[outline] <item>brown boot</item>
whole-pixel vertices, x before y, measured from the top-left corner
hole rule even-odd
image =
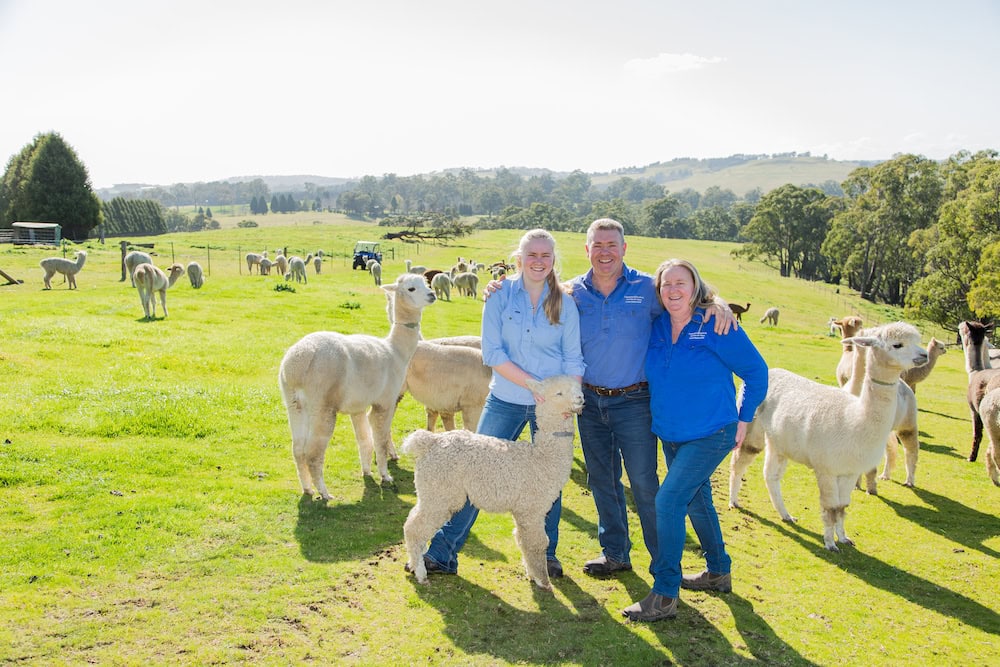
[[[652,622],[676,617],[677,611],[677,599],[663,596],[652,592],[642,600],[628,607],[622,611],[622,615],[633,621]]]
[[[681,583],[681,587],[688,590],[705,591],[707,590],[727,593],[732,591],[731,573],[719,574],[715,574],[706,570],[696,575],[683,575]]]

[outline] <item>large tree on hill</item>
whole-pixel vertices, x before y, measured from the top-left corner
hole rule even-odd
[[[822,270],[818,250],[827,233],[831,214],[826,194],[816,188],[802,188],[789,183],[770,192],[761,199],[752,218],[741,231],[741,235],[748,240],[742,249],[734,252],[751,260],[760,258],[764,263],[777,268],[783,277],[794,275],[809,279],[822,277]]]
[[[79,241],[85,240],[89,232],[102,221],[101,203],[93,191],[87,171],[70,146],[56,132],[39,135],[10,160],[0,185],[0,223],[6,227],[17,221],[57,222],[62,226],[62,236]]]
[[[838,266],[849,287],[858,290],[863,298],[903,306],[908,289],[922,274],[923,258],[913,252],[908,242],[915,231],[928,228],[936,223],[945,185],[936,162],[920,156],[902,155],[876,166],[856,169],[843,184],[848,199],[845,210],[835,216],[822,251],[832,265]]]

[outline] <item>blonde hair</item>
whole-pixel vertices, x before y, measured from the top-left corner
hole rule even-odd
[[[546,278],[546,282],[549,288],[549,292],[543,304],[543,308],[549,322],[557,326],[560,322],[563,292],[559,283],[556,264],[557,260],[554,237],[547,231],[543,229],[534,229],[525,233],[521,238],[517,248],[510,256],[515,261],[519,273],[523,272],[523,256],[528,243],[540,239],[547,241],[552,246],[553,262],[553,269]]]
[[[689,305],[692,309],[699,307],[706,307],[714,304],[716,294],[714,288],[703,280],[698,271],[691,262],[682,259],[672,258],[661,263],[655,272],[655,283],[657,298],[661,306],[664,306],[660,292],[664,274],[671,269],[679,266],[688,270],[692,277],[694,285],[691,301]]]

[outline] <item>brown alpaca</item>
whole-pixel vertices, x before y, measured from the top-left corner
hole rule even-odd
[[[737,322],[742,322],[742,314],[746,312],[750,309],[751,304],[747,303],[745,307],[738,304],[729,303],[728,305],[730,309],[736,316]]]

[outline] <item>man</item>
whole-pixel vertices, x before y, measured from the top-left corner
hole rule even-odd
[[[621,479],[623,467],[628,476],[646,547],[655,562],[657,554],[655,498],[659,487],[657,439],[651,429],[650,397],[643,367],[652,323],[662,312],[652,276],[630,268],[623,263],[627,247],[622,226],[617,220],[603,218],[595,221],[588,227],[586,249],[592,269],[568,283],[580,314],[581,345],[586,368],[583,378],[585,406],[578,419],[579,432],[588,473],[588,483],[598,512],[598,539],[602,549],[601,555],[584,563],[583,572],[592,576],[605,576],[632,569],[625,493]],[[726,306],[717,307],[715,328],[721,333],[736,324]]]

